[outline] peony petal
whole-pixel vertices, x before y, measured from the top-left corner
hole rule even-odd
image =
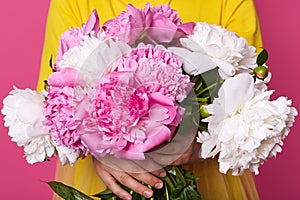
[[[195,25],[196,25],[195,22],[187,22],[189,23],[180,24],[178,27],[179,31],[180,31],[187,35],[191,35],[193,32]]]
[[[219,91],[219,97],[215,100],[219,102],[223,107],[225,110],[225,114],[230,114],[234,112],[241,106],[252,98],[254,94],[254,81],[252,76],[248,74],[240,74],[230,78],[226,79]]]
[[[163,123],[163,121],[168,119],[169,117],[168,113],[168,109],[167,109],[164,107],[160,105],[156,104],[152,106],[151,107],[149,110],[149,116],[151,121],[154,121]]]
[[[36,122],[38,123],[31,126],[28,126],[26,130],[28,136],[32,138],[44,135],[48,135],[50,130],[49,129],[48,127],[43,126],[42,122],[40,121],[38,122]]]
[[[96,32],[95,33],[96,36],[100,30],[100,22],[97,11],[94,9],[90,15],[88,20],[84,27],[83,35],[88,35],[92,31]]]
[[[62,164],[63,165],[69,164],[71,166],[76,163],[80,155],[80,152],[75,150],[76,149],[68,148],[68,147],[63,145],[59,145],[59,146],[54,142],[57,150],[60,161]]]
[[[78,86],[85,86],[85,81],[83,75],[77,70],[73,68],[63,68],[63,69],[57,72],[52,73],[49,77],[48,80],[48,84],[52,86],[60,87],[67,86],[73,87]]]
[[[175,127],[177,127],[180,123],[182,120],[185,113],[185,108],[184,108],[180,106],[178,106],[176,111],[176,115],[174,119],[170,124],[171,125]]]
[[[80,138],[85,145],[93,156],[98,157],[104,157],[106,154],[105,150],[108,149],[112,148],[112,144],[108,141],[104,140],[102,134],[99,134],[99,132],[95,132],[81,133],[84,132],[85,131],[84,128],[79,128],[78,132],[82,134],[80,134]]]
[[[93,81],[98,80],[105,72],[113,70],[109,68],[109,67],[123,56],[123,54],[128,52],[131,48],[125,43],[120,41],[119,42],[115,42],[111,40],[108,40],[104,42],[100,42],[90,53],[84,60],[80,71],[88,77],[92,78]]]
[[[183,68],[185,71],[187,73],[191,75],[198,75],[202,73],[206,72],[212,69],[216,68],[216,64],[207,56],[201,53],[196,52],[192,52],[186,49],[177,47],[170,47],[168,49],[181,58],[183,62]]]
[[[147,133],[146,132],[147,137],[143,143],[137,144],[130,144],[127,150],[130,152],[141,152],[143,153],[163,143],[164,142],[166,142],[171,135],[172,134],[170,130],[170,129],[163,125],[160,125],[160,126],[148,128]]]
[[[149,105],[150,109],[149,111],[150,119],[155,121],[157,122],[161,122],[165,124],[169,124],[175,119],[176,115],[176,109],[177,109],[172,99],[166,96],[162,95],[158,93],[153,93],[149,95]]]
[[[142,12],[140,9],[136,8],[131,4],[128,4],[126,7],[126,9],[130,17],[131,16],[134,20],[134,26],[132,27],[139,28],[143,28],[143,24],[144,24]]]
[[[235,75],[236,71],[233,65],[228,62],[225,61],[220,59],[215,58],[211,58],[214,63],[216,63],[216,64],[220,69],[223,73],[220,73],[221,77],[224,79],[231,77],[231,76]]]
[[[156,13],[153,17],[153,19],[151,25],[151,29],[150,27],[147,31],[148,36],[158,43],[167,43],[172,41],[177,31],[177,27],[172,21],[162,14]]]
[[[180,42],[182,45],[184,47],[193,52],[198,52],[204,54],[206,54],[205,50],[196,42],[194,40],[187,38],[180,38]]]
[[[28,124],[33,124],[37,121],[40,120],[40,122],[43,118],[43,103],[41,102],[36,102],[32,101],[30,102],[23,102],[23,105],[20,105],[19,109],[16,112],[16,117],[22,122]]]
[[[126,148],[126,151],[122,150],[115,153],[114,156],[120,159],[136,160],[144,160],[145,158],[145,157],[144,153],[140,153],[142,152],[127,150]]]
[[[206,138],[204,142],[202,143],[201,148],[201,157],[203,158],[207,158],[214,157],[218,152],[219,154],[219,148],[217,148],[217,140],[212,137],[208,137],[210,138]]]
[[[144,26],[145,28],[149,28],[151,24],[153,18],[153,14],[154,14],[151,10],[150,3],[148,3],[150,2],[146,3],[145,7],[142,11],[144,18]]]

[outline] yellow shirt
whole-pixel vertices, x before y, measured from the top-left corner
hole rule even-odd
[[[125,9],[126,4],[131,3],[136,7],[143,8],[147,1],[154,5],[169,3],[173,9],[177,9],[183,22],[196,21],[205,21],[209,23],[217,24],[235,32],[239,35],[245,37],[251,45],[258,47],[262,46],[260,30],[254,5],[253,0],[131,0],[52,0],[50,5],[42,59],[38,90],[43,89],[43,81],[46,80],[51,72],[49,65],[49,60],[52,54],[54,59],[57,52],[60,35],[71,27],[79,27],[82,23],[87,21],[89,15],[93,9],[97,9],[100,19],[101,24],[107,20],[112,18]],[[207,161],[196,163],[192,166],[187,166],[187,168],[192,169],[199,178],[198,187],[203,198],[211,200],[216,199],[229,200],[236,199],[240,200],[245,199],[259,199],[256,189],[252,173],[246,172],[243,176],[235,177],[231,176],[230,172],[226,175],[219,173],[216,159],[207,159]],[[63,167],[58,163],[57,170],[57,180],[73,186],[88,194],[95,194],[106,187],[97,176],[94,170],[91,157],[84,158],[72,167],[67,166]]]

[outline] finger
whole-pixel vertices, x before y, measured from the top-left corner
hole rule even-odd
[[[101,163],[103,163],[113,168],[115,167],[113,166],[117,166],[117,169],[121,169],[126,172],[129,173],[147,173],[149,172],[157,176],[165,177],[165,171],[162,166],[158,164],[154,161],[146,156],[145,160],[135,160],[135,161],[119,159],[112,156],[106,156],[103,158],[99,158],[100,161],[101,159]]]
[[[161,180],[154,175],[158,174],[157,175],[163,174],[164,175],[166,174],[164,169],[163,169],[159,166],[149,159],[148,159],[141,161],[135,161],[135,162],[127,160],[123,160],[112,157],[109,159],[110,163],[110,167],[112,167],[117,171],[121,171],[121,174],[125,172],[136,179],[154,187],[158,189],[162,188],[163,184],[162,180]],[[148,170],[142,167],[144,166],[145,168],[148,163],[148,169],[151,170],[151,174]],[[157,169],[155,170],[152,169]]]
[[[147,179],[149,183],[149,181],[145,176],[140,173],[136,174],[130,174],[130,175],[122,171],[121,171],[113,169],[110,172],[120,183],[130,188],[137,193],[142,195],[147,198],[148,198],[152,197],[153,193],[153,191],[147,187],[136,180],[133,178],[136,178],[142,181],[145,180],[145,183]]]
[[[108,188],[115,194],[120,198],[127,200],[131,200],[132,198],[130,194],[126,191],[120,187],[120,186],[115,180],[111,174],[106,171],[106,169],[99,161],[95,161],[95,169],[98,175],[107,187]]]

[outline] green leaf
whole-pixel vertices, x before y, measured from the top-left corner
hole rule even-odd
[[[49,60],[49,65],[52,70],[52,72],[55,72],[56,71],[54,67],[53,66],[53,57],[52,54]]]
[[[44,80],[44,89],[47,90],[48,90],[49,86],[48,81],[46,80]]]
[[[51,68],[52,70],[53,68],[53,64],[52,59],[53,61],[53,56],[51,54],[49,61],[49,65]]]
[[[109,199],[114,197],[118,197],[109,189],[107,189],[103,191],[92,196],[99,198],[104,199]]]
[[[52,189],[53,191],[61,197],[66,200],[93,200],[92,198],[79,191],[72,187],[66,185],[60,182],[56,182],[54,181],[52,182],[46,182]]]
[[[259,54],[257,58],[257,62],[256,60],[257,65],[263,65],[268,59],[268,53],[264,48]]]
[[[180,182],[176,184],[175,188],[176,189],[172,191],[171,196],[173,198],[178,198],[176,197],[180,196],[181,193],[185,187],[186,186],[182,183]]]

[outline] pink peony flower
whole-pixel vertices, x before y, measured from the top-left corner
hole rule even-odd
[[[182,61],[175,55],[171,52],[167,50],[162,46],[156,45],[157,46],[140,44],[139,46],[131,51],[131,53],[123,57],[116,67],[118,71],[135,71],[139,74],[136,78],[140,83],[145,85],[149,91],[161,90],[166,90],[166,94],[177,101],[181,102],[182,100],[186,98],[186,94],[191,90],[193,85],[190,82],[189,77],[182,74]],[[156,83],[158,80],[163,87],[151,83]],[[170,74],[176,74],[170,78]]]
[[[148,36],[158,43],[168,43],[175,39],[175,38],[179,38],[182,34],[187,35],[191,34],[193,31],[195,24],[196,23],[191,22],[183,24],[182,23],[177,11],[171,8],[168,4],[164,4],[164,5],[155,6],[151,8],[152,15],[152,19],[151,23],[147,32]]]
[[[106,34],[107,38],[113,37],[117,37],[122,40],[131,45],[132,44],[138,39],[144,30],[146,26],[147,20],[145,22],[145,17],[143,14],[141,9],[136,9],[133,5],[129,4],[126,7],[127,11],[126,12],[124,11],[120,13],[117,17],[104,23],[102,27]]]
[[[80,87],[75,87],[65,86],[63,87],[50,87],[48,90],[47,99],[45,102],[45,106],[44,111],[45,119],[43,123],[50,128],[50,134],[58,146],[63,145],[71,148],[77,150],[81,150],[84,152],[86,152],[85,146],[83,145],[79,136],[77,130],[78,125],[74,117],[75,115],[75,110],[77,106],[85,95],[83,89]]]
[[[63,55],[70,49],[76,46],[80,45],[83,40],[85,35],[88,35],[93,32],[93,34],[98,35],[100,28],[99,24],[100,24],[99,18],[96,10],[93,10],[87,22],[87,23],[82,25],[82,28],[71,28],[60,35],[61,39],[59,42],[59,46],[58,51],[56,58],[55,67],[56,70],[59,70],[58,62],[62,60],[63,60]]]
[[[182,24],[177,12],[168,5],[163,5],[154,7],[150,7],[150,3],[147,3],[144,9],[138,9],[131,5],[132,4],[127,5],[127,11],[122,12],[115,18],[104,23],[103,28],[106,34],[106,38],[116,37],[122,40],[131,45],[140,39],[145,41],[148,43],[154,42],[155,43],[164,43],[171,42],[175,38],[177,38],[183,34],[186,35],[191,34],[194,28],[195,23],[188,23]]]
[[[80,136],[93,155],[102,157],[108,153],[120,158],[133,159],[144,159],[144,153],[156,146],[170,139],[176,126],[180,123],[184,113],[184,109],[180,107],[176,100],[183,100],[192,87],[188,76],[182,74],[180,60],[161,46],[154,47],[150,45],[147,46],[143,45],[138,48],[132,50],[131,54],[120,60],[115,71],[102,77],[96,90],[93,100],[95,111],[91,113],[86,108],[86,113],[82,115],[84,125],[80,129]],[[93,120],[96,116],[97,121]],[[94,127],[97,122],[97,128]],[[84,107],[87,107],[87,102]]]
[[[181,20],[179,16],[177,11],[173,9],[167,4],[162,4],[164,5],[153,6],[151,9],[155,16],[152,18],[159,17],[157,16],[161,15],[165,17],[171,22],[175,25],[178,26],[181,24]]]

